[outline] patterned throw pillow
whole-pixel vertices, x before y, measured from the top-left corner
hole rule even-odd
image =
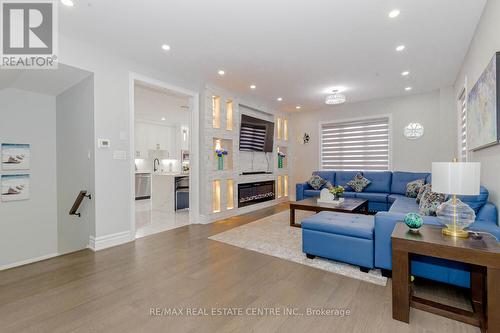
[[[445,195],[440,193],[432,192],[432,190],[426,190],[422,196],[420,202],[419,208],[421,214],[427,216],[436,216],[436,211],[439,206],[445,201]]]
[[[426,190],[432,190],[432,186],[431,184],[427,184],[421,187],[420,188],[417,195],[416,200],[417,204],[420,204],[421,199]]]
[[[360,173],[358,173],[352,181],[347,182],[347,185],[354,189],[354,191],[358,192],[362,192],[364,188],[368,186],[371,182],[371,181],[366,178]]]
[[[314,190],[318,190],[327,183],[327,181],[317,175],[313,175],[307,182]]]
[[[415,198],[416,198],[419,192],[420,188],[424,186],[425,180],[423,179],[420,179],[407,183],[406,190],[406,197]]]

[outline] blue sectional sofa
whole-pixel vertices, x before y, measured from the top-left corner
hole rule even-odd
[[[344,186],[346,190],[343,196],[367,199],[369,203],[369,210],[376,213],[374,217],[373,245],[374,243],[373,259],[374,267],[387,271],[392,270],[391,235],[397,222],[402,221],[405,215],[410,212],[418,212],[419,208],[415,198],[409,198],[405,196],[407,183],[419,179],[425,179],[426,183],[431,183],[431,175],[427,173],[399,172],[360,172],[372,183],[360,193],[354,192],[346,183],[354,178],[358,172],[338,171],[321,171],[313,173],[336,185]],[[414,257],[411,266],[412,274],[418,276],[468,288],[470,284],[470,274],[466,265],[451,261],[427,257]],[[500,240],[500,228],[498,224],[498,215],[497,208],[492,204],[488,202],[488,190],[482,186],[478,196],[464,196],[458,197],[476,211],[476,221],[470,226],[470,230],[486,232],[490,233]],[[296,200],[319,196],[320,191],[312,189],[307,183],[296,184]],[[437,217],[425,216],[424,223],[428,224],[441,225]],[[305,225],[308,228],[316,228],[317,220]],[[310,253],[320,255],[308,249]],[[320,246],[328,246],[323,242]],[[366,268],[371,266],[365,264]]]

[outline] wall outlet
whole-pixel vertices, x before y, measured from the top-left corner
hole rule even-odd
[[[108,139],[98,139],[98,148],[104,149],[105,148],[110,148],[110,140]]]

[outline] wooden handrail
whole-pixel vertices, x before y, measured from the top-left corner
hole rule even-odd
[[[87,199],[91,200],[91,196],[89,193],[87,196],[87,191],[83,190],[81,191],[80,191],[69,213],[69,215],[75,215],[79,217],[81,217],[81,213],[77,213],[78,210],[84,198],[89,198]]]

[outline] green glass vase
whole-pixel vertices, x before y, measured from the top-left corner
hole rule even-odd
[[[224,169],[224,165],[223,158],[222,156],[218,156],[218,170],[222,170]]]

